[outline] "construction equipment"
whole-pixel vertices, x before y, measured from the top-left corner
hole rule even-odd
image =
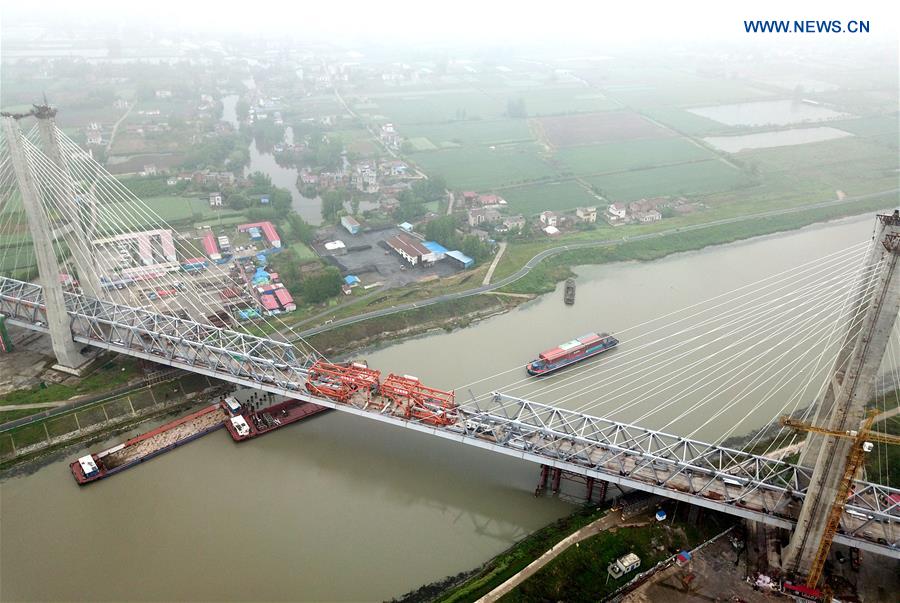
[[[806,587],[815,588],[821,577],[832,542],[839,526],[846,502],[851,492],[852,484],[857,471],[862,467],[866,453],[872,450],[874,442],[892,445],[900,445],[900,437],[871,431],[872,426],[878,413],[876,410],[870,410],[860,430],[837,431],[813,425],[784,416],[780,419],[781,425],[800,431],[853,440],[846,466],[837,494],[830,511],[825,531],[819,545],[816,556],[806,582]]]

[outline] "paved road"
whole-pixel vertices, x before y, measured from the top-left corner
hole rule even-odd
[[[590,248],[611,246],[626,242],[641,241],[706,229],[718,226],[742,222],[755,219],[785,215],[834,206],[850,202],[858,202],[900,192],[900,188],[893,189],[839,200],[835,199],[803,206],[774,210],[730,218],[640,235],[595,241],[577,242],[545,250],[535,255],[518,271],[493,283],[464,291],[446,294],[412,303],[407,303],[346,318],[300,332],[293,339],[315,335],[336,328],[412,309],[419,308],[443,302],[456,300],[494,290],[504,287],[524,277],[543,260],[568,251]]]
[[[571,534],[559,542],[526,567],[486,595],[477,600],[477,603],[491,603],[500,599],[535,574],[547,564],[573,545],[615,526],[626,527],[645,525],[647,521],[627,523],[622,523],[619,512],[610,511],[602,517]]]
[[[60,401],[58,402],[54,402],[34,403],[14,405],[6,405],[0,406],[0,411],[11,411],[27,409],[38,409],[51,408],[65,405],[66,401]]]
[[[493,275],[493,274],[502,257],[508,243],[504,241],[499,244],[499,248],[483,280],[483,285],[489,285]]]

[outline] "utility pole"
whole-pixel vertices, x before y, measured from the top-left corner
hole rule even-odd
[[[16,176],[34,247],[39,274],[43,287],[43,295],[52,346],[58,362],[57,368],[74,374],[87,361],[79,352],[77,344],[73,340],[62,288],[59,277],[60,270],[52,240],[50,225],[43,212],[39,190],[36,184],[22,145],[22,135],[17,120],[17,116],[2,116],[2,127]]]
[[[72,233],[69,241],[72,255],[78,275],[78,279],[83,292],[86,296],[100,299],[102,290],[97,270],[93,260],[92,246],[94,210],[87,217],[76,193],[68,163],[60,147],[58,134],[55,122],[56,109],[49,106],[46,102],[42,105],[36,105],[32,112],[37,121],[44,149],[63,175],[62,190],[55,190],[49,193],[55,195],[58,206],[71,210],[68,218]],[[93,205],[93,194],[89,202]]]
[[[900,277],[897,273],[900,250],[900,212],[894,211],[892,215],[877,215],[873,250],[866,268],[876,280],[874,290],[869,302],[858,310],[863,317],[859,330],[849,332],[845,341],[845,347],[852,343],[851,351],[840,350],[847,360],[834,366],[829,391],[824,401],[833,400],[831,407],[820,409],[816,426],[836,433],[859,429],[865,417],[865,407],[874,394],[876,378],[900,308]],[[831,435],[818,435],[818,449],[812,476],[798,521],[790,542],[784,553],[784,570],[808,577],[814,568],[820,544],[828,528],[830,510],[840,491],[841,483],[853,450],[853,441]]]

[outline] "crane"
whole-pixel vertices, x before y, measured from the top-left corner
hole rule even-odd
[[[783,415],[780,420],[781,425],[800,431],[853,440],[853,445],[848,456],[847,463],[834,501],[831,508],[825,530],[819,545],[818,550],[806,583],[808,588],[815,588],[821,577],[829,550],[838,528],[854,477],[863,464],[866,453],[872,450],[874,442],[892,445],[900,445],[900,437],[889,434],[870,431],[878,412],[872,409],[868,414],[861,429],[855,430],[839,431],[812,425]]]

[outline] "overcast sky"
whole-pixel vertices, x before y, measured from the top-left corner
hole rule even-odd
[[[625,43],[663,41],[741,41],[766,35],[802,42],[858,43],[853,35],[811,34],[745,34],[742,22],[746,19],[861,19],[871,21],[871,34],[861,36],[868,40],[896,41],[900,19],[896,2],[864,0],[847,1],[829,0],[680,0],[590,0],[439,0],[306,0],[278,2],[159,0],[148,2],[113,0],[49,0],[38,3],[2,3],[4,29],[31,20],[39,6],[70,24],[106,21],[225,33],[229,32],[314,35],[343,41],[373,41],[405,43],[482,41],[497,44],[532,41]]]

